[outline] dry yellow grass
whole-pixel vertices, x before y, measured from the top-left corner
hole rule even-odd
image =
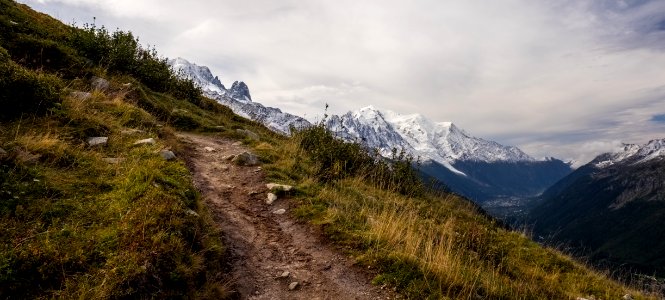
[[[504,229],[494,221],[479,213],[473,204],[452,194],[428,193],[424,196],[408,197],[391,190],[379,189],[367,181],[365,176],[354,176],[328,183],[322,183],[312,176],[316,162],[308,160],[307,155],[298,146],[300,142],[297,137],[268,147],[262,144],[258,151],[269,151],[280,158],[266,168],[274,178],[290,181],[298,186],[297,200],[300,205],[296,211],[297,215],[321,226],[332,240],[347,247],[357,258],[360,263],[378,271],[375,283],[394,285],[409,298],[490,299],[573,299],[593,296],[597,299],[619,299],[628,293],[638,300],[652,298],[609,279],[607,275],[592,269],[553,249],[545,248],[530,240],[524,233]]]

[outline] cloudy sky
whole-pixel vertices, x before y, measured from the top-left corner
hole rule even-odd
[[[335,114],[369,105],[402,113],[420,113],[436,121],[452,121],[473,135],[520,147],[534,157],[551,156],[585,162],[600,152],[613,149],[622,142],[642,143],[655,138],[665,138],[665,0],[539,0],[464,0],[454,1],[432,0],[401,1],[313,0],[209,0],[201,1],[147,0],[21,0],[26,4],[68,23],[95,23],[134,32],[144,44],[155,45],[161,54],[170,57],[180,56],[198,64],[208,66],[227,85],[236,80],[244,80],[249,86],[254,100],[312,119],[322,114],[325,102]]]

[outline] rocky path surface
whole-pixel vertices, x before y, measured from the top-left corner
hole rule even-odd
[[[370,276],[353,265],[352,261],[321,240],[317,231],[306,224],[298,223],[289,216],[290,205],[286,199],[279,199],[270,204],[266,203],[268,189],[260,166],[240,166],[230,163],[229,156],[250,151],[241,144],[227,139],[189,134],[179,134],[180,139],[190,148],[188,162],[194,176],[195,184],[200,190],[215,219],[223,230],[225,245],[230,253],[233,285],[236,296],[241,299],[392,299],[396,296],[391,292],[372,285]]]

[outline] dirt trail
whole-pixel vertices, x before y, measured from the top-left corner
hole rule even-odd
[[[236,166],[223,158],[250,150],[239,143],[227,139],[180,133],[180,138],[190,147],[189,164],[193,171],[195,184],[200,190],[215,219],[223,230],[225,246],[229,249],[235,293],[242,299],[393,299],[396,295],[371,284],[369,275],[355,267],[349,259],[321,240],[317,231],[305,224],[300,224],[288,216],[290,208],[288,200],[279,199],[271,205],[266,204],[267,190],[263,172],[260,167]],[[283,208],[288,212],[281,215],[272,212]],[[291,291],[288,286],[297,281],[299,285]],[[285,272],[289,272],[289,276],[281,277]]]

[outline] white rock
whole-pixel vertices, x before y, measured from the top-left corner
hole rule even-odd
[[[236,155],[231,161],[237,165],[244,166],[254,166],[260,163],[257,156],[249,152],[243,152],[243,153]]]
[[[239,146],[242,145],[242,142],[238,141],[239,142],[235,142],[231,145],[235,146]]]
[[[280,190],[280,189],[287,192],[291,190],[293,187],[289,185],[280,184],[274,183],[269,183],[265,186],[270,190]]]
[[[190,209],[186,209],[185,212],[188,215],[194,216],[195,217],[199,217],[199,214],[196,212]]]
[[[279,276],[279,278],[285,278],[289,277],[290,273],[289,271],[286,271],[282,272]]]
[[[97,77],[93,77],[91,83],[92,86],[94,90],[104,91],[109,89],[110,87],[110,82],[107,80],[103,78]]]
[[[204,147],[204,150],[208,152],[213,152],[216,150],[212,147]]]
[[[289,285],[289,290],[293,290],[297,288],[299,284],[298,282],[291,282]]]
[[[151,145],[156,143],[154,139],[155,138],[149,138],[145,139],[139,140],[134,143],[134,145],[144,145],[148,144]]]
[[[168,150],[161,150],[159,153],[161,157],[168,161],[176,159],[176,156],[172,151]]]
[[[89,137],[86,142],[90,146],[98,146],[107,144],[108,140],[108,137]]]
[[[287,211],[284,209],[279,209],[274,211],[273,210],[273,214],[281,215],[285,213]]]
[[[267,196],[266,204],[272,204],[276,199],[277,201],[277,197],[276,195],[272,193],[268,193]]]

